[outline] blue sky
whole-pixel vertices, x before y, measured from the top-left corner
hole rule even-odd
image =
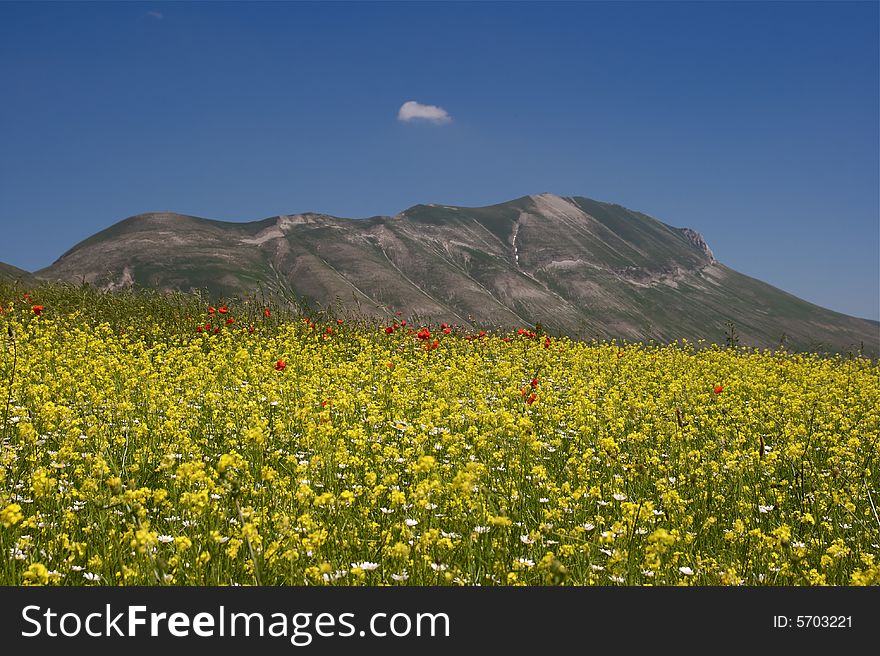
[[[0,3],[0,260],[31,270],[48,265],[75,243],[125,217],[142,212],[167,210],[226,220],[248,220],[308,210],[353,217],[392,214],[422,201],[477,206],[544,191],[612,201],[702,233],[721,262],[818,304],[857,316],[880,319],[880,127],[878,3],[391,3],[149,3]],[[398,111],[407,100],[443,108],[449,121],[399,120]]]

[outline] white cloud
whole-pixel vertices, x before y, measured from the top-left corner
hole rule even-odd
[[[422,104],[416,101],[406,101],[400,108],[398,115],[398,120],[405,122],[415,120],[422,120],[438,124],[449,123],[452,119],[446,110],[438,106]]]
[[[164,18],[164,14],[160,12],[156,11],[147,11],[147,16],[151,17],[157,20],[161,20]]]

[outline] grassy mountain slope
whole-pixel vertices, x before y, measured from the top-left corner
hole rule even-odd
[[[145,214],[126,219],[75,246],[38,275],[46,279],[91,283],[108,289],[130,284],[163,289],[207,289],[211,294],[229,296],[256,291],[292,293],[311,302],[386,317],[398,309],[413,317],[486,327],[514,327],[542,322],[549,330],[575,335],[670,341],[681,338],[724,342],[728,321],[735,322],[742,343],[774,347],[784,338],[792,347],[879,350],[880,328],[877,323],[836,313],[811,304],[718,263],[700,235],[617,205],[581,198],[539,194],[481,208],[417,205],[392,218],[344,219],[313,213],[275,217],[250,223],[228,223],[168,213]]]
[[[32,284],[36,282],[36,278],[31,274],[14,266],[0,262],[0,280],[9,281],[19,281],[25,284]]]

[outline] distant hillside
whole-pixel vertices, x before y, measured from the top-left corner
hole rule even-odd
[[[19,281],[25,284],[33,284],[37,282],[37,279],[31,274],[14,266],[0,262],[0,280],[7,281]]]
[[[539,194],[481,208],[417,205],[393,217],[346,219],[312,213],[280,216],[249,223],[229,223],[169,213],[144,214],[128,218],[80,243],[37,275],[43,279],[90,283],[110,289],[135,283],[146,287],[183,290],[206,289],[213,294],[232,296],[261,289],[292,294],[317,304],[357,310],[368,315],[389,316],[397,309],[417,318],[487,327],[516,327],[541,322],[548,330],[574,335],[669,341],[684,338],[724,343],[728,321],[735,322],[741,344],[776,347],[784,337],[791,348],[848,350],[864,346],[876,353],[880,345],[880,325],[819,307],[718,263],[702,237],[691,229],[674,227],[621,206],[582,198]]]

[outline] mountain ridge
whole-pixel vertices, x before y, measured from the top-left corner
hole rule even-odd
[[[312,303],[384,318],[402,310],[417,318],[487,327],[513,327],[540,323],[558,333],[632,339],[723,341],[732,320],[745,344],[776,346],[783,338],[802,348],[829,347],[842,351],[866,343],[875,351],[880,343],[880,324],[824,309],[718,263],[704,237],[691,228],[676,228],[646,214],[584,197],[541,193],[483,207],[418,204],[395,215],[353,219],[312,212],[285,214],[240,224],[162,211],[131,216],[80,242],[35,275],[41,279],[88,283],[111,289],[133,284],[162,289],[205,290],[220,296],[240,295],[259,289],[304,299]]]
[[[12,265],[0,262],[0,280],[5,281],[17,281],[26,284],[33,284],[37,279],[31,273]]]

